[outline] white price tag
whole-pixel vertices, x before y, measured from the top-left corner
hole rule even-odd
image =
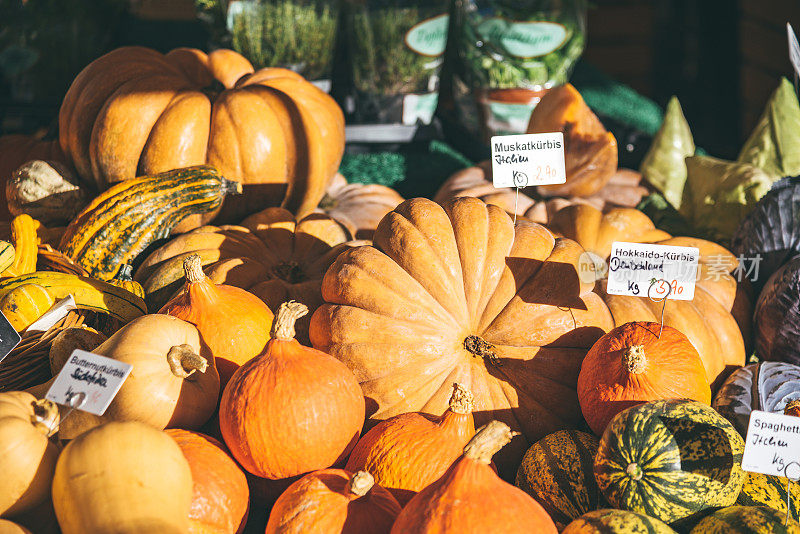
[[[566,182],[566,176],[564,154],[564,141],[562,132],[550,133],[499,136],[491,137],[493,180],[493,186],[498,187],[522,187],[551,184],[562,184]]]
[[[607,294],[646,297],[655,299],[688,300],[693,300],[698,270],[699,252],[698,248],[621,242],[614,242],[608,262],[608,281]]]
[[[47,399],[62,405],[72,406],[81,410],[100,416],[104,413],[131,371],[133,366],[129,364],[82,350],[76,349],[71,355],[46,394]],[[76,404],[75,396],[81,396],[81,402]]]
[[[21,336],[2,313],[0,313],[0,362],[21,342]]]
[[[46,312],[38,319],[27,328],[26,332],[46,331],[62,319],[72,310],[77,309],[74,299],[72,295],[68,295],[67,297],[57,302]]]
[[[800,480],[800,418],[779,413],[772,413],[755,410],[751,412],[742,462],[742,470],[784,477],[794,480]]]
[[[796,80],[800,75],[800,46],[796,35],[790,23],[787,22],[787,33],[789,48],[789,57],[795,72]]]

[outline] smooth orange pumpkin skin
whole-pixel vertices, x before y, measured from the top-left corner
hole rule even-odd
[[[235,534],[242,531],[246,522],[249,504],[249,491],[247,481],[243,472],[229,455],[223,444],[212,438],[199,433],[178,429],[169,429],[164,431],[177,442],[189,465],[193,481],[193,493],[192,504],[189,515],[190,525],[189,534]]]
[[[349,491],[347,487],[352,473],[341,469],[326,469],[310,473],[292,484],[277,500],[271,511],[265,534],[302,534],[308,532],[323,534],[388,534],[397,516],[402,508],[389,491],[377,484],[373,485],[365,496],[358,496]]]
[[[342,463],[357,442],[365,417],[365,401],[360,387],[352,372],[343,364],[327,354],[302,345],[294,339],[286,340],[272,338],[260,355],[241,366],[234,374],[224,391],[219,410],[220,428],[225,442],[238,462],[249,472],[259,477],[280,480]]]
[[[237,287],[214,283],[202,274],[202,269],[198,265],[202,279],[195,281],[187,281],[184,291],[164,306],[159,312],[176,317],[195,325],[214,356],[220,378],[220,390],[221,392],[237,368],[262,352],[269,338],[269,331],[274,315],[264,302],[250,293]]]
[[[599,339],[590,350],[583,362],[578,380],[578,397],[584,417],[595,434],[602,435],[607,425],[616,414],[632,406],[651,401],[675,398],[686,398],[710,404],[711,392],[701,358],[687,337],[674,328],[665,325],[661,331],[660,323],[646,322],[634,322],[619,326]],[[643,354],[631,356],[626,355],[626,351],[632,347],[641,347]],[[626,357],[632,366],[639,366],[632,371],[626,366]]]
[[[457,413],[449,407],[441,417],[433,419],[416,412],[399,415],[383,421],[368,431],[357,443],[344,468],[352,472],[363,470],[374,476],[376,483],[387,488],[403,506],[418,492],[439,478],[460,455],[464,447],[475,433],[474,419],[471,413]]]
[[[226,178],[244,183],[245,194],[225,203],[231,217],[283,202],[284,207],[303,216],[314,210],[338,167],[344,148],[344,117],[334,99],[297,75],[283,69],[266,69],[256,72],[246,59],[232,50],[218,50],[207,54],[195,49],[180,48],[165,54],[143,47],[121,47],[95,60],[76,77],[66,95],[59,114],[60,145],[83,179],[103,189],[118,181],[184,167],[207,163],[219,169]]]
[[[607,131],[597,117],[586,104],[577,90],[570,83],[549,90],[532,112],[527,133],[564,132],[565,160],[567,180],[565,184],[540,186],[539,190],[544,194],[551,196],[589,196],[600,190],[616,172],[618,160],[617,143],[612,133]]]
[[[466,532],[508,534],[536,533],[541,534],[557,534],[557,529],[547,513],[535,500],[523,491],[500,479],[489,464],[469,457],[465,454],[454,462],[444,475],[417,494],[404,508],[391,530],[391,534],[443,534],[451,532]]]

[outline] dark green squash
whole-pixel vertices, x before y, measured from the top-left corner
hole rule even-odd
[[[561,534],[673,534],[676,532],[670,526],[659,520],[639,513],[614,509],[602,509],[586,513],[572,522],[563,530]]]
[[[515,485],[533,497],[547,511],[559,530],[578,517],[605,504],[592,473],[592,467],[599,443],[598,439],[590,434],[574,430],[563,430],[545,436],[528,449],[517,472]]]
[[[787,508],[787,478],[751,472],[748,472],[736,504],[748,506],[766,506],[774,509],[785,515]],[[794,481],[791,485],[791,497],[790,501],[791,517],[796,520],[800,520],[800,483]]]
[[[789,521],[789,525],[785,524],[786,519],[785,515],[771,508],[760,506],[731,506],[715,512],[701,521],[691,530],[691,534],[800,534],[800,523],[794,520]]]
[[[778,361],[800,364],[800,255],[793,257],[770,277],[760,294],[754,310],[754,334],[756,354],[763,360]]]
[[[764,362],[760,364],[753,364],[737,369],[728,377],[715,396],[713,406],[716,410],[732,423],[742,437],[746,436],[751,411],[756,410],[781,413],[789,402],[800,398],[800,366],[782,362]]]
[[[669,523],[688,517],[706,508],[733,505],[745,480],[741,465],[744,442],[733,426],[709,406],[689,400],[663,400],[635,406],[618,414],[607,427],[601,440],[594,466],[595,477],[604,496],[612,506],[648,515]]]
[[[105,280],[112,279],[121,264],[132,263],[136,256],[156,240],[168,237],[172,229],[185,218],[194,215],[213,212],[220,207],[227,193],[241,193],[241,183],[226,180],[213,166],[201,165],[123,181],[109,189],[93,200],[75,219],[67,228],[60,244],[60,250],[85,269],[91,276]]]

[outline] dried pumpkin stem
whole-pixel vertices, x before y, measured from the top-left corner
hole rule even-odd
[[[187,378],[193,375],[197,371],[203,373],[207,370],[208,362],[205,358],[195,353],[192,347],[187,344],[180,345],[171,347],[167,355],[167,360],[174,375],[180,378]]]
[[[44,434],[49,435],[53,434],[58,430],[59,422],[59,410],[56,404],[46,399],[41,399],[31,402],[33,412],[31,416],[31,422],[35,428]]]
[[[644,372],[647,365],[647,361],[644,346],[640,345],[634,345],[623,350],[622,360],[628,372],[632,374],[640,374]]]
[[[346,491],[360,497],[366,495],[374,485],[374,479],[372,475],[367,472],[362,470],[355,473],[349,481],[347,486]]]
[[[474,398],[472,394],[465,385],[458,383],[453,384],[454,389],[449,401],[449,408],[452,412],[463,415],[472,413],[474,406]]]
[[[792,400],[785,405],[784,412],[785,415],[791,415],[800,417],[800,400]]]
[[[195,283],[203,281],[206,278],[202,268],[202,261],[199,255],[195,254],[192,254],[183,260],[183,267],[187,283]]]
[[[308,314],[308,306],[293,300],[281,304],[278,310],[273,323],[271,331],[271,338],[286,341],[291,340],[295,338],[295,324],[298,319]]]
[[[495,454],[508,443],[519,433],[511,430],[509,426],[499,421],[494,420],[481,427],[465,447],[464,450],[464,455],[468,458],[484,463],[488,465]]]

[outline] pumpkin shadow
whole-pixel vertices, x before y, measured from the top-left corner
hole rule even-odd
[[[527,258],[515,257],[506,257],[506,264],[514,277],[517,291],[517,296],[527,303],[548,305],[565,309],[569,308],[583,310],[587,309],[585,302],[580,297],[580,282],[578,274],[573,264],[554,261],[544,261]]]
[[[226,195],[222,207],[217,217],[213,220],[211,224],[237,224],[245,217],[267,208],[280,206],[287,190],[287,183],[268,183],[264,184],[242,184],[243,193],[238,195]]]

